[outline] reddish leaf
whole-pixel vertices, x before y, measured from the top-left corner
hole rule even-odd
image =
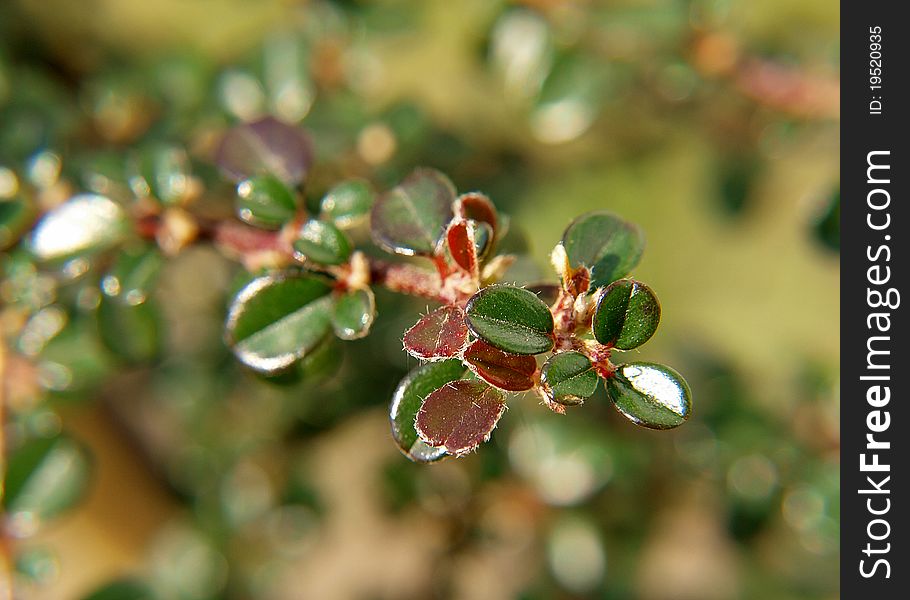
[[[477,270],[477,256],[476,247],[474,241],[474,232],[468,221],[460,220],[452,223],[448,228],[446,236],[450,253],[454,261],[463,269],[469,273],[476,274]]]
[[[459,456],[466,454],[488,439],[505,409],[505,400],[502,392],[479,381],[460,380],[445,385],[427,396],[416,417],[415,425],[419,436],[426,443],[432,446],[444,448],[447,453]]]
[[[509,354],[500,350],[481,340],[477,340],[471,344],[465,352],[464,359],[475,374],[489,383],[501,389],[509,391],[524,391],[532,388],[534,384],[533,376],[537,368],[536,361],[533,356]]]
[[[441,307],[423,317],[405,333],[403,341],[405,350],[414,356],[421,359],[448,358],[457,355],[467,343],[468,331],[463,310],[456,306],[449,305]]]
[[[497,213],[493,204],[486,195],[476,192],[463,194],[456,199],[455,206],[455,214],[465,219],[471,219],[488,223],[495,233],[497,226]]]

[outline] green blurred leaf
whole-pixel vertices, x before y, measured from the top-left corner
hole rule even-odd
[[[326,279],[316,276],[285,273],[266,275],[255,279],[244,287],[233,300],[226,322],[226,341],[240,361],[251,368],[262,373],[275,373],[288,367],[304,356],[320,342],[330,330],[333,299],[330,294],[331,286]]]
[[[531,389],[534,385],[533,376],[537,369],[537,363],[533,356],[525,355],[509,354],[481,340],[476,340],[464,351],[464,360],[478,377],[497,388],[509,391],[522,391]]]
[[[840,218],[841,208],[840,191],[838,188],[825,203],[813,224],[814,232],[817,240],[826,248],[837,253],[840,249]]]
[[[93,194],[80,194],[49,212],[36,225],[29,238],[29,249],[36,258],[43,261],[61,261],[76,257],[89,255],[111,248],[123,238],[127,230],[126,218],[120,206],[104,196]]]
[[[161,351],[161,335],[162,321],[156,302],[150,301],[135,305],[126,304],[109,297],[102,297],[98,310],[99,337],[104,345],[115,354],[129,362],[138,363],[150,361],[158,357]]]
[[[453,216],[452,206],[455,199],[455,187],[445,175],[433,169],[420,168],[415,170],[399,185],[381,196],[374,205],[371,214],[371,225],[373,237],[378,244],[389,252],[405,255],[433,255],[447,225]]]
[[[152,592],[146,584],[140,581],[133,579],[120,579],[105,584],[82,598],[82,600],[151,600],[153,596]]]
[[[35,215],[30,203],[24,198],[20,196],[7,199],[0,199],[0,250],[5,250],[18,242],[23,233],[27,230]]]
[[[184,198],[189,190],[191,170],[189,158],[185,149],[172,145],[156,144],[139,151],[133,156],[128,169],[130,188],[138,198],[153,197],[165,204],[176,204]]]
[[[580,404],[595,392],[598,380],[597,375],[590,360],[580,352],[570,351],[552,355],[543,366],[541,372],[541,383],[547,395],[557,403],[570,406]]]
[[[341,339],[350,340],[361,338],[368,334],[376,315],[375,298],[371,288],[351,291],[343,295],[336,301],[332,315],[332,325],[336,335]]]
[[[687,383],[678,372],[664,365],[644,362],[634,362],[619,366],[614,374],[605,384],[608,395],[620,413],[634,423],[653,429],[667,429],[679,426],[689,418],[691,411],[691,393]]]
[[[638,263],[643,252],[645,242],[643,233],[639,227],[607,211],[586,213],[571,223],[563,235],[562,242],[572,267],[586,266],[592,270],[591,287],[595,289],[606,285],[628,274]]]
[[[330,222],[311,219],[301,227],[293,244],[296,253],[313,262],[328,265],[339,265],[347,261],[352,251],[352,244],[346,234]]]
[[[430,462],[444,457],[447,453],[442,449],[429,446],[419,439],[415,426],[415,418],[426,396],[445,385],[460,378],[466,370],[461,361],[456,359],[449,359],[427,363],[414,369],[399,383],[390,405],[390,420],[393,437],[403,453],[416,462]]]
[[[91,461],[85,448],[64,433],[55,437],[31,439],[21,446],[11,451],[8,457],[4,486],[3,505],[12,518],[18,513],[27,516],[38,524],[72,507],[82,498],[87,488],[91,469]]]
[[[341,182],[331,188],[322,199],[320,203],[320,218],[331,220],[340,228],[348,228],[355,225],[368,216],[374,200],[374,194],[368,182],[358,179]]]
[[[416,417],[415,426],[419,436],[427,444],[444,449],[448,453],[457,456],[466,455],[480,444],[487,441],[506,407],[505,398],[502,392],[480,381],[459,380],[447,384],[431,393],[426,397]]]
[[[611,283],[598,297],[593,318],[593,332],[598,342],[623,350],[630,350],[647,342],[655,332],[659,324],[661,313],[660,305],[653,291],[643,283],[628,278]]]
[[[273,175],[260,175],[240,182],[237,187],[236,210],[240,219],[248,223],[265,228],[274,229],[279,228],[295,216],[297,208],[295,199],[291,191],[283,182]]]
[[[467,302],[466,311],[468,324],[474,334],[502,350],[516,354],[536,354],[544,352],[553,347],[552,331],[554,327],[553,318],[547,306],[533,293],[524,289],[506,285],[495,285],[480,290]]]

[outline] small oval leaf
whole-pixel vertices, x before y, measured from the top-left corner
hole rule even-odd
[[[680,374],[671,368],[664,365],[644,362],[635,362],[619,366],[613,376],[605,382],[607,393],[617,409],[632,422],[642,426],[654,429],[667,429],[679,426],[689,418],[691,411],[691,393],[687,384]]]
[[[270,274],[253,279],[235,297],[229,311],[226,323],[226,341],[240,361],[254,370],[268,374],[277,372],[289,367],[315,347],[329,331],[333,300],[330,294],[331,286],[324,279],[314,276],[290,274]]]
[[[416,416],[425,398],[431,393],[445,385],[460,378],[466,369],[460,360],[450,359],[424,364],[414,369],[402,380],[396,390],[390,405],[390,419],[393,437],[404,454],[418,462],[430,462],[446,455],[445,449],[431,447],[419,439],[415,426]]]
[[[533,356],[525,355],[510,354],[488,344],[482,340],[476,340],[465,350],[464,359],[474,373],[479,377],[497,388],[509,391],[523,391],[531,389],[534,385],[533,376],[537,369],[537,364]]]
[[[59,261],[103,251],[117,244],[124,236],[127,230],[126,218],[120,206],[105,196],[93,194],[79,194],[45,215],[38,223],[32,233],[29,242],[30,251],[38,259],[44,261]]]
[[[371,214],[371,226],[373,237],[378,244],[389,252],[405,255],[432,255],[449,222],[453,217],[452,205],[455,198],[455,188],[451,181],[443,174],[433,169],[421,168],[415,170],[399,185],[381,196],[374,205]]]
[[[541,371],[541,383],[548,396],[557,403],[570,406],[581,404],[585,398],[589,397],[595,392],[598,381],[598,377],[590,360],[584,355],[576,351],[555,354],[548,359]]]
[[[312,145],[309,138],[304,131],[271,117],[266,117],[257,121],[235,126],[225,134],[216,152],[216,162],[225,177],[237,182],[244,180],[256,175],[271,174],[290,186],[299,184],[307,174],[313,159]]]
[[[447,305],[439,308],[423,317],[405,333],[403,340],[404,347],[407,352],[416,357],[425,360],[453,357],[461,351],[468,342],[468,329],[465,319],[465,315],[462,309],[453,305]]]
[[[592,270],[591,279],[591,288],[602,287],[628,274],[638,263],[643,252],[645,242],[643,233],[637,225],[626,221],[614,214],[606,211],[586,213],[573,221],[563,235],[562,242],[572,267],[586,266]]]
[[[428,395],[417,414],[415,425],[418,434],[423,441],[429,445],[442,448],[448,453],[457,456],[462,456],[473,450],[481,443],[487,441],[506,407],[504,395],[498,390],[480,381],[459,380],[447,384]]]
[[[297,208],[295,199],[290,189],[280,180],[276,177],[271,175],[259,175],[238,183],[237,190],[236,209],[238,217],[249,224],[276,230],[295,216]]]
[[[468,324],[473,333],[499,349],[516,354],[537,354],[550,350],[553,346],[552,334],[554,326],[553,318],[547,306],[533,293],[524,289],[506,285],[495,285],[480,290],[468,302],[466,308]]]
[[[29,513],[37,524],[62,512],[76,504],[83,496],[88,486],[92,462],[84,447],[63,433],[53,438],[35,438],[9,453],[4,480],[3,506],[11,517],[18,513]],[[32,532],[21,532],[28,535]]]
[[[352,245],[349,237],[331,222],[310,219],[301,227],[293,244],[294,250],[299,256],[316,263],[327,265],[340,265],[347,261],[352,251]]]
[[[458,216],[464,219],[469,219],[488,224],[495,235],[497,233],[498,219],[496,208],[487,196],[478,192],[472,192],[460,195],[455,202],[454,212]]]
[[[333,309],[332,318],[332,325],[336,335],[340,338],[346,340],[358,339],[367,335],[376,315],[374,294],[370,288],[363,289],[351,291],[338,298]]]
[[[348,228],[355,225],[368,216],[373,203],[374,195],[369,183],[363,180],[356,179],[340,183],[331,188],[322,199],[320,203],[320,215],[325,219],[332,220],[339,228]]]
[[[447,230],[446,237],[449,253],[456,264],[468,273],[476,276],[478,273],[478,250],[475,244],[475,233],[473,225],[469,221],[461,220],[451,222]]]
[[[629,279],[622,279],[611,284],[601,292],[598,298],[593,318],[593,332],[598,342],[623,350],[633,349],[647,342],[654,334],[659,324],[661,313],[660,305],[653,291],[643,283]]]

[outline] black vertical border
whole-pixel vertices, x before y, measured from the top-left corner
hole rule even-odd
[[[885,0],[851,1],[841,2],[841,376],[841,598],[878,600],[910,598],[910,559],[907,552],[910,536],[907,530],[906,497],[898,490],[910,487],[907,467],[910,414],[906,407],[910,364],[905,363],[902,347],[910,338],[903,304],[910,301],[906,284],[910,267],[907,250],[910,225],[907,218],[908,188],[908,126],[905,114],[910,108],[906,82],[910,65],[910,22],[904,17],[910,7],[904,2]],[[880,461],[891,465],[890,481],[881,487],[889,489],[890,510],[880,517],[888,521],[891,535],[880,542],[870,539],[867,528],[876,516],[869,513],[866,500],[873,497],[873,508],[883,507],[885,495],[860,494],[860,490],[869,489],[868,474],[880,483],[881,474],[860,472],[860,456],[866,450],[867,417],[874,408],[867,403],[866,393],[872,382],[859,379],[867,373],[867,340],[872,335],[884,335],[867,327],[868,314],[882,310],[891,312],[889,370],[875,373],[889,373],[891,401],[879,410],[888,410],[891,421],[887,431],[875,434],[878,439],[890,441],[892,449],[880,452]],[[894,287],[901,292],[901,305],[894,310],[870,308],[867,301],[868,280],[867,271],[872,264],[890,265],[892,279],[879,290]],[[887,230],[873,231],[867,224],[867,193],[878,187],[887,187],[891,200],[888,210],[892,222]],[[867,183],[867,153],[882,150],[889,151],[890,183],[884,186]],[[870,27],[882,27],[882,90],[870,89]],[[876,558],[884,558],[890,565],[890,578],[883,577],[886,570],[882,564],[871,578],[860,575],[860,560],[869,571]],[[883,244],[891,247],[891,262],[868,260],[867,252],[874,252]],[[867,555],[863,553],[869,543],[881,549],[890,542],[890,553]],[[870,114],[870,101],[881,95],[882,114]],[[871,531],[880,536],[886,527],[878,522]]]

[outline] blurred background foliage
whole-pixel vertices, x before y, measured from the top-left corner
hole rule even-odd
[[[838,597],[838,152],[838,3],[829,1],[662,0],[386,1],[100,0],[14,0],[0,5],[0,216],[4,439],[7,461],[1,588],[23,598],[461,598],[826,599]],[[206,150],[225,126],[267,113],[308,128],[316,143],[316,164],[304,188],[309,202],[342,177],[365,176],[383,190],[419,164],[441,168],[462,190],[483,189],[513,221],[507,248],[523,256],[506,277],[522,283],[551,277],[546,257],[571,217],[606,207],[643,226],[649,247],[635,276],[653,286],[663,302],[662,333],[636,355],[669,363],[686,374],[694,394],[694,418],[674,432],[641,431],[618,416],[601,395],[560,418],[530,398],[516,397],[492,441],[470,457],[427,467],[407,462],[388,437],[387,404],[398,380],[416,362],[401,351],[401,334],[427,307],[425,302],[379,293],[379,317],[368,339],[326,346],[306,360],[301,381],[263,381],[237,366],[220,340],[226,301],[245,279],[243,270],[206,245],[191,246],[153,267],[158,281],[129,280],[142,295],[141,311],[114,308],[98,288],[111,257],[47,267],[16,245],[35,215],[82,190],[103,193],[119,202],[132,197],[131,180],[190,172],[207,186],[196,208],[204,215],[230,214],[230,188],[216,181]],[[114,264],[136,271],[149,247],[132,248]]]

